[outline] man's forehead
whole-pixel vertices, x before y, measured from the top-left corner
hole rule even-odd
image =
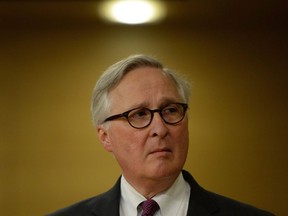
[[[129,72],[131,74],[127,74],[114,88],[110,90],[109,95],[112,103],[112,107],[118,106],[121,110],[121,107],[127,108],[131,109],[141,107],[146,107],[148,108],[158,106],[156,107],[167,105],[168,103],[183,102],[176,85],[174,81],[170,77],[165,74],[162,69],[156,68],[146,67],[142,67]]]
[[[157,106],[158,107],[152,107],[155,103],[152,104],[151,101],[148,100],[144,101],[135,101],[133,104],[133,100],[131,103],[132,105],[132,109],[135,108],[141,107],[150,108],[160,108],[172,103],[179,103],[184,102],[178,97],[162,97],[156,102]]]

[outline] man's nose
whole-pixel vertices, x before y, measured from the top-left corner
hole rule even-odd
[[[168,130],[167,125],[163,119],[162,118],[159,112],[154,112],[154,114],[150,127],[151,125],[151,132],[153,136],[157,136],[164,137],[167,135]]]

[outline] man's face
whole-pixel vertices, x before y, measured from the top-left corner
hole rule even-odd
[[[147,179],[154,180],[178,175],[182,168],[185,162],[188,149],[188,120],[186,114],[183,120],[175,125],[170,125],[165,123],[158,113],[154,113],[154,117],[151,123],[148,127],[141,129],[136,129],[130,126],[126,118],[121,118],[116,120],[110,121],[108,129],[102,126],[98,126],[98,134],[101,142],[106,150],[112,152],[117,160],[122,170],[124,176],[131,181],[138,179]],[[173,102],[184,102],[179,94],[175,85],[171,80],[162,73],[162,70],[149,67],[142,67],[129,72],[114,89],[110,91],[109,95],[111,103],[111,115],[119,114],[134,108],[141,107],[145,107],[151,109],[156,109]]]

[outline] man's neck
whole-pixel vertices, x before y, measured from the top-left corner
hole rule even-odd
[[[124,176],[126,180],[136,191],[142,195],[147,199],[149,199],[162,192],[165,191],[171,187],[179,175],[181,173],[175,173],[177,174],[167,177],[159,178],[155,179],[151,178],[147,178],[137,179],[129,178],[129,176]]]

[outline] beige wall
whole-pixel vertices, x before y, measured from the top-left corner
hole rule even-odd
[[[131,54],[138,53],[151,54],[159,58],[169,66],[187,75],[193,83],[193,90],[189,113],[190,123],[190,146],[189,155],[185,168],[193,173],[198,182],[208,189],[274,212],[283,216],[288,214],[287,202],[288,198],[287,124],[288,120],[287,83],[287,51],[285,47],[286,36],[276,28],[272,30],[264,29],[207,29],[203,28],[158,26],[134,27],[107,26],[100,28],[96,26],[76,27],[39,27],[17,28],[7,27],[0,36],[1,42],[1,94],[0,115],[1,119],[0,162],[1,173],[0,186],[0,215],[41,215],[104,191],[111,187],[120,174],[119,168],[111,155],[103,150],[98,141],[90,119],[89,104],[92,89],[99,74],[110,64]]]

